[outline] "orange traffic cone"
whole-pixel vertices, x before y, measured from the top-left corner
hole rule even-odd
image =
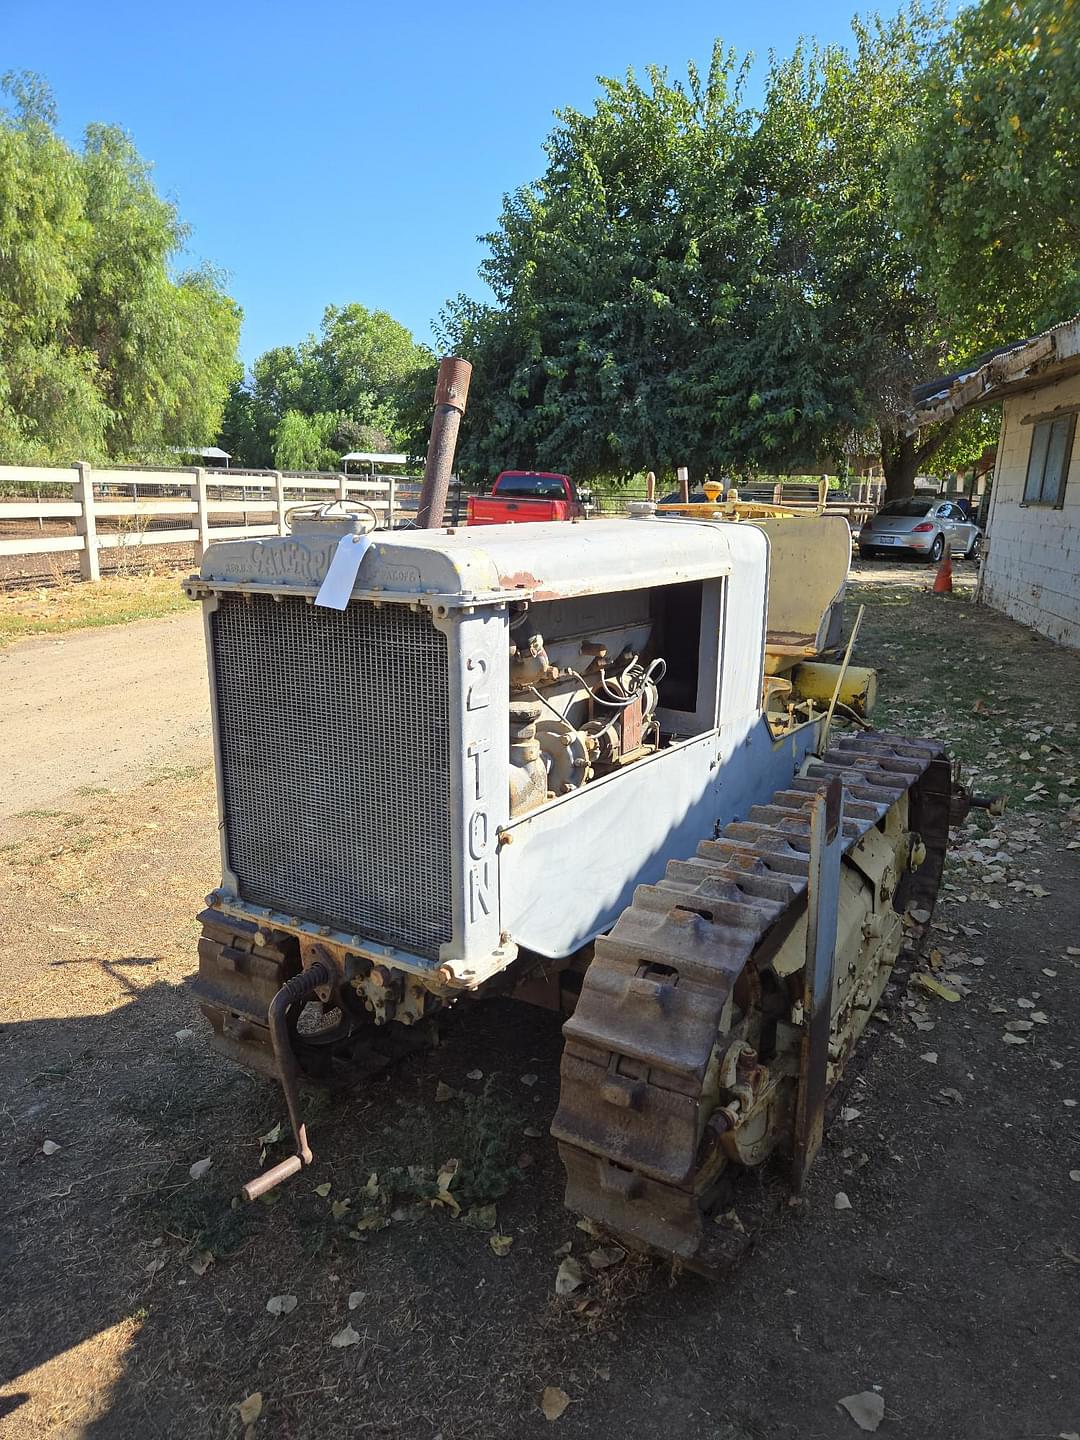
[[[932,588],[932,594],[949,594],[953,593],[951,555],[949,546],[946,544],[943,556],[937,571]]]

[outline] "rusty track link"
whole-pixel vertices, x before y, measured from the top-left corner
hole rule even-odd
[[[806,909],[810,799],[833,774],[843,780],[845,855],[906,794],[909,798],[909,827],[922,835],[928,854],[919,870],[906,872],[896,890],[894,906],[927,924],[935,900],[947,843],[951,794],[951,766],[940,744],[893,735],[870,733],[843,737],[801,777],[725,829],[721,838],[703,840],[691,861],[671,861],[660,884],[640,887],[608,936],[598,939],[575,1013],[566,1023],[559,1107],[552,1126],[567,1176],[566,1206],[591,1216],[635,1245],[671,1254],[697,1269],[715,1273],[731,1262],[744,1243],[706,1220],[723,1167],[718,1130],[710,1132],[705,1091],[717,1043],[731,1017],[735,988],[757,957],[771,954]]]
[[[212,1046],[232,1061],[267,1078],[280,1079],[267,1022],[268,1005],[280,988],[302,970],[296,939],[209,908],[197,917],[203,928],[198,947],[200,972],[191,987],[212,1030]],[[360,1014],[342,1014],[338,1025],[309,1035],[298,1031],[296,1013],[289,1018],[292,1046],[304,1078],[322,1083],[349,1085],[378,1072],[405,1055],[426,1047],[430,1038],[427,1026],[379,1025]]]

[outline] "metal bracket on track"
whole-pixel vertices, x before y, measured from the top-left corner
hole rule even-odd
[[[840,779],[834,776],[815,798],[811,810],[805,979],[803,1000],[804,1024],[794,1130],[792,1185],[798,1192],[822,1142],[827,1088],[827,1073],[842,855],[843,851],[843,789]]]

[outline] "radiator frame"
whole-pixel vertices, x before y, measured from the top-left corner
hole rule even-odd
[[[226,913],[262,922],[309,939],[318,938],[353,956],[389,963],[412,972],[471,988],[508,966],[518,951],[504,936],[501,921],[498,854],[500,832],[509,822],[508,607],[504,598],[484,605],[445,596],[371,595],[360,592],[349,602],[372,601],[378,605],[403,604],[428,611],[433,625],[446,636],[450,775],[450,937],[436,959],[356,933],[341,931],[305,916],[279,911],[241,898],[239,876],[231,869],[224,823],[219,825],[222,881],[213,901]],[[274,597],[274,586],[221,582],[201,590],[206,648],[219,821],[227,814],[220,711],[214,661],[212,619],[224,591]],[[275,597],[283,604],[311,604],[311,596],[282,588]],[[402,765],[411,763],[413,757],[402,756]]]

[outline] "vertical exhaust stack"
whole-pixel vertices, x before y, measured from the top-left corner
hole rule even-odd
[[[416,523],[419,528],[439,528],[442,524],[461,419],[465,410],[472,370],[471,363],[459,357],[446,357],[440,362],[434,398],[434,412]]]

